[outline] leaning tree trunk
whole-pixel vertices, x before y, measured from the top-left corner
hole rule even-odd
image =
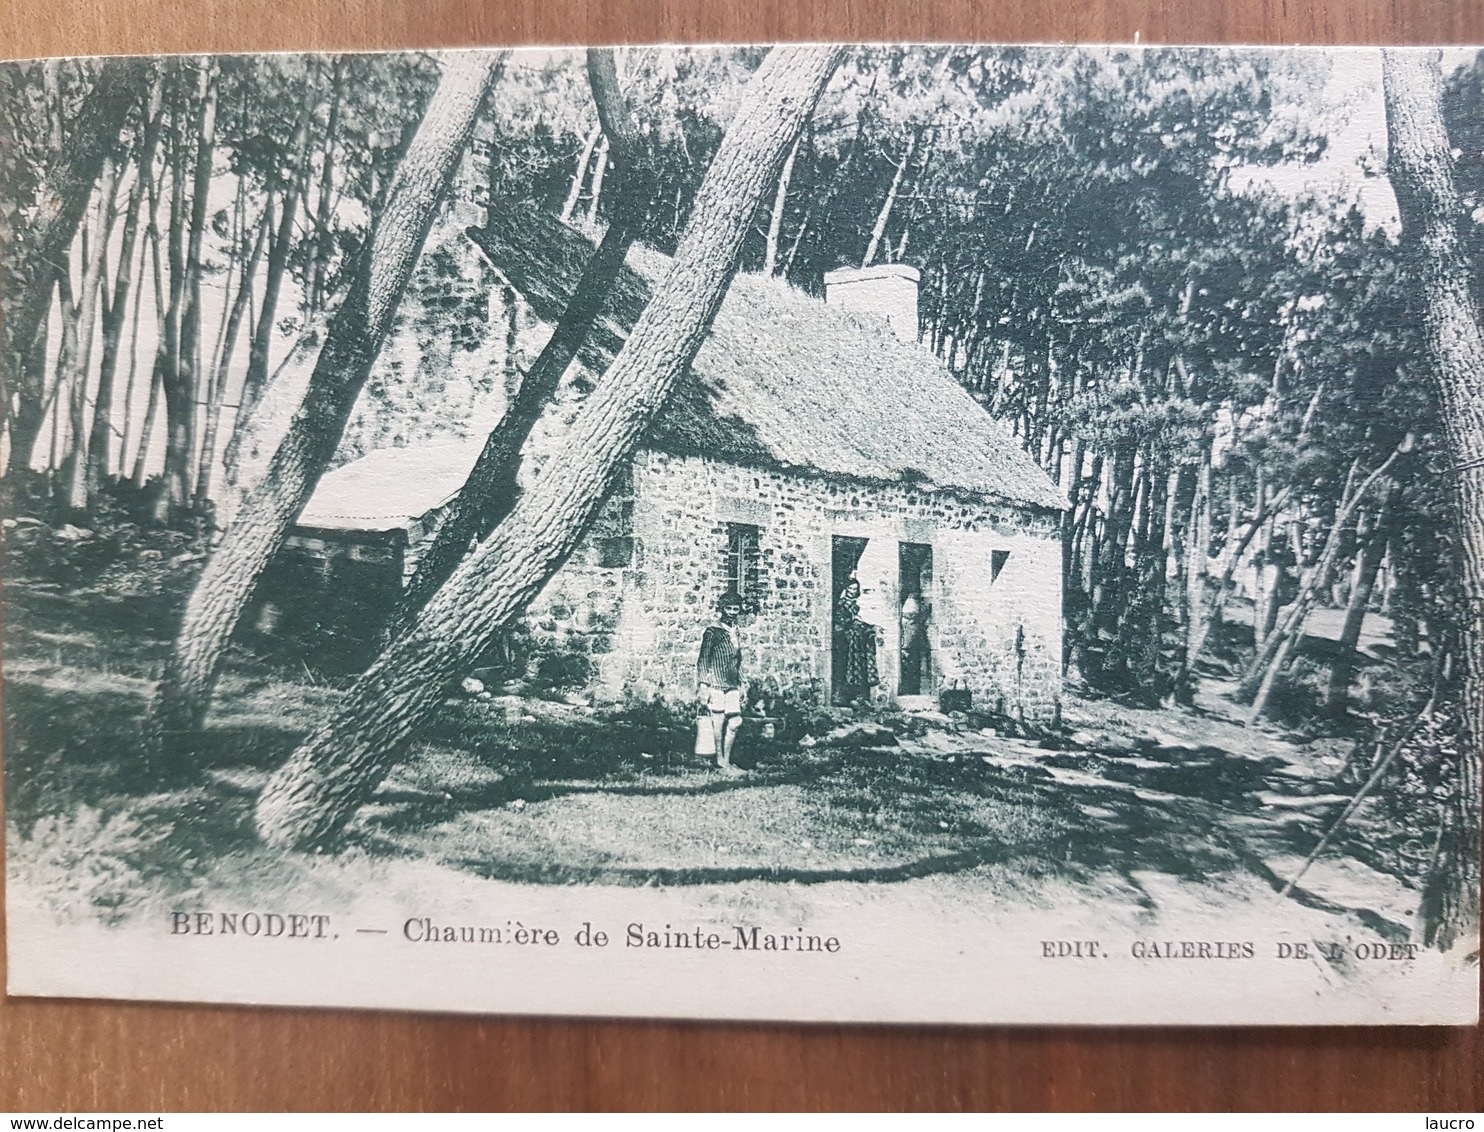
[[[1450,143],[1442,120],[1440,62],[1436,53],[1401,49],[1382,52],[1389,149],[1388,171],[1403,224],[1402,243],[1411,255],[1424,299],[1424,319],[1448,443],[1456,465],[1451,480],[1464,606],[1458,615],[1463,671],[1457,789],[1446,810],[1437,862],[1424,884],[1423,931],[1425,942],[1446,950],[1456,943],[1477,949],[1479,941],[1480,829],[1480,756],[1484,733],[1484,337],[1477,316],[1476,295],[1471,294],[1471,269],[1460,245],[1459,231],[1466,218],[1454,180]]]
[[[602,128],[600,124],[593,128],[586,138],[579,156],[569,191],[561,211],[561,219],[565,222],[570,221],[579,201],[593,151],[602,135]]]
[[[207,564],[189,600],[184,619],[151,709],[150,724],[157,738],[197,730],[203,722],[226,645],[258,579],[332,458],[350,413],[376,359],[447,186],[468,143],[480,106],[506,55],[490,53],[451,58],[409,150],[400,163],[388,199],[344,301],[330,323],[303,400],[265,472]]]
[[[610,147],[610,160],[619,188],[613,220],[572,289],[552,335],[529,370],[506,411],[490,433],[462,488],[446,507],[432,540],[419,558],[417,568],[390,616],[384,635],[389,642],[410,626],[425,604],[450,577],[472,542],[483,540],[509,513],[516,501],[521,450],[606,306],[626,333],[649,297],[642,280],[624,271],[625,257],[636,235],[633,218],[643,213],[643,190],[634,170],[642,138],[619,88],[613,51],[594,49],[588,52],[589,78],[602,126]],[[498,242],[493,215],[484,232],[470,234],[488,254]],[[623,286],[617,286],[621,272],[626,276]]]
[[[307,739],[268,783],[257,808],[258,831],[267,843],[285,846],[312,846],[333,840],[399,756],[406,742],[440,704],[448,680],[490,644],[496,634],[536,596],[581,538],[626,460],[698,351],[729,284],[751,218],[839,59],[838,48],[776,47],[756,73],[700,188],[670,271],[611,366],[574,421],[562,453],[554,457],[509,517],[436,594],[419,620],[355,684],[327,724]]]
[[[1251,699],[1251,706],[1246,721],[1250,726],[1262,715],[1275,684],[1301,640],[1306,621],[1329,583],[1339,558],[1339,549],[1344,531],[1356,508],[1374,485],[1381,483],[1400,457],[1410,452],[1413,445],[1413,436],[1409,435],[1356,489],[1346,491],[1325,542],[1313,565],[1305,574],[1299,590],[1280,623],[1268,636],[1247,667],[1238,688],[1238,697]]]
[[[894,208],[907,170],[915,154],[921,131],[914,131],[902,160],[896,168],[885,199],[875,221],[861,264],[862,268],[871,266],[874,261],[888,222]]]
[[[6,249],[0,295],[4,302],[4,317],[0,321],[0,378],[8,389],[0,399],[8,400],[9,383],[35,370],[25,364],[36,349],[38,337],[50,307],[55,279],[66,267],[68,253],[106,159],[117,146],[120,133],[148,78],[148,60],[120,58],[105,60],[64,145],[47,169],[36,215],[29,220],[25,247]],[[28,450],[19,467],[30,457]]]

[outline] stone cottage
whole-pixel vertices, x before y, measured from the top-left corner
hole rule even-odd
[[[853,575],[861,585],[860,618],[879,629],[877,699],[927,707],[944,687],[967,688],[977,705],[1044,720],[1056,710],[1061,673],[1061,494],[1039,467],[918,341],[917,271],[889,265],[828,274],[824,302],[772,279],[738,275],[691,370],[652,427],[585,540],[526,613],[526,628],[541,650],[574,658],[596,699],[691,698],[698,642],[722,591],[736,587],[749,601],[743,628],[747,680],[755,692],[826,704],[838,693],[838,597]],[[324,478],[284,551],[288,559],[389,591],[409,577],[424,539],[479,452],[477,440],[384,449],[340,467]],[[496,270],[541,322],[553,322],[580,271],[582,237],[556,223],[526,217],[501,229],[470,232]],[[664,263],[656,254],[640,253],[583,355],[577,382],[592,381],[612,357]],[[560,404],[550,429],[534,438],[526,460],[539,466],[542,443],[560,445]]]

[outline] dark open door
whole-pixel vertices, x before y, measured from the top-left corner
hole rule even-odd
[[[899,620],[899,670],[898,695],[909,696],[929,694],[932,690],[932,663],[929,628],[930,623],[933,568],[931,545],[903,542],[899,548],[898,616]]]

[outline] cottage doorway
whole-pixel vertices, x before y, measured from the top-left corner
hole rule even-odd
[[[933,572],[932,545],[904,542],[899,545],[898,584],[899,662],[898,696],[917,696],[930,694],[932,689],[932,662],[929,631]]]
[[[859,685],[857,666],[850,661],[852,649],[860,647],[851,634],[858,631],[854,624],[858,619],[858,601],[852,613],[852,597],[846,592],[852,581],[856,579],[857,568],[868,544],[867,538],[836,535],[832,538],[831,627],[831,702],[837,705],[847,705],[869,693],[869,688]]]

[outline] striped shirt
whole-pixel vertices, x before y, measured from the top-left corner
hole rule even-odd
[[[703,637],[697,668],[697,683],[723,689],[735,689],[741,687],[741,674],[742,654],[736,628],[722,625],[714,625],[707,628]]]

